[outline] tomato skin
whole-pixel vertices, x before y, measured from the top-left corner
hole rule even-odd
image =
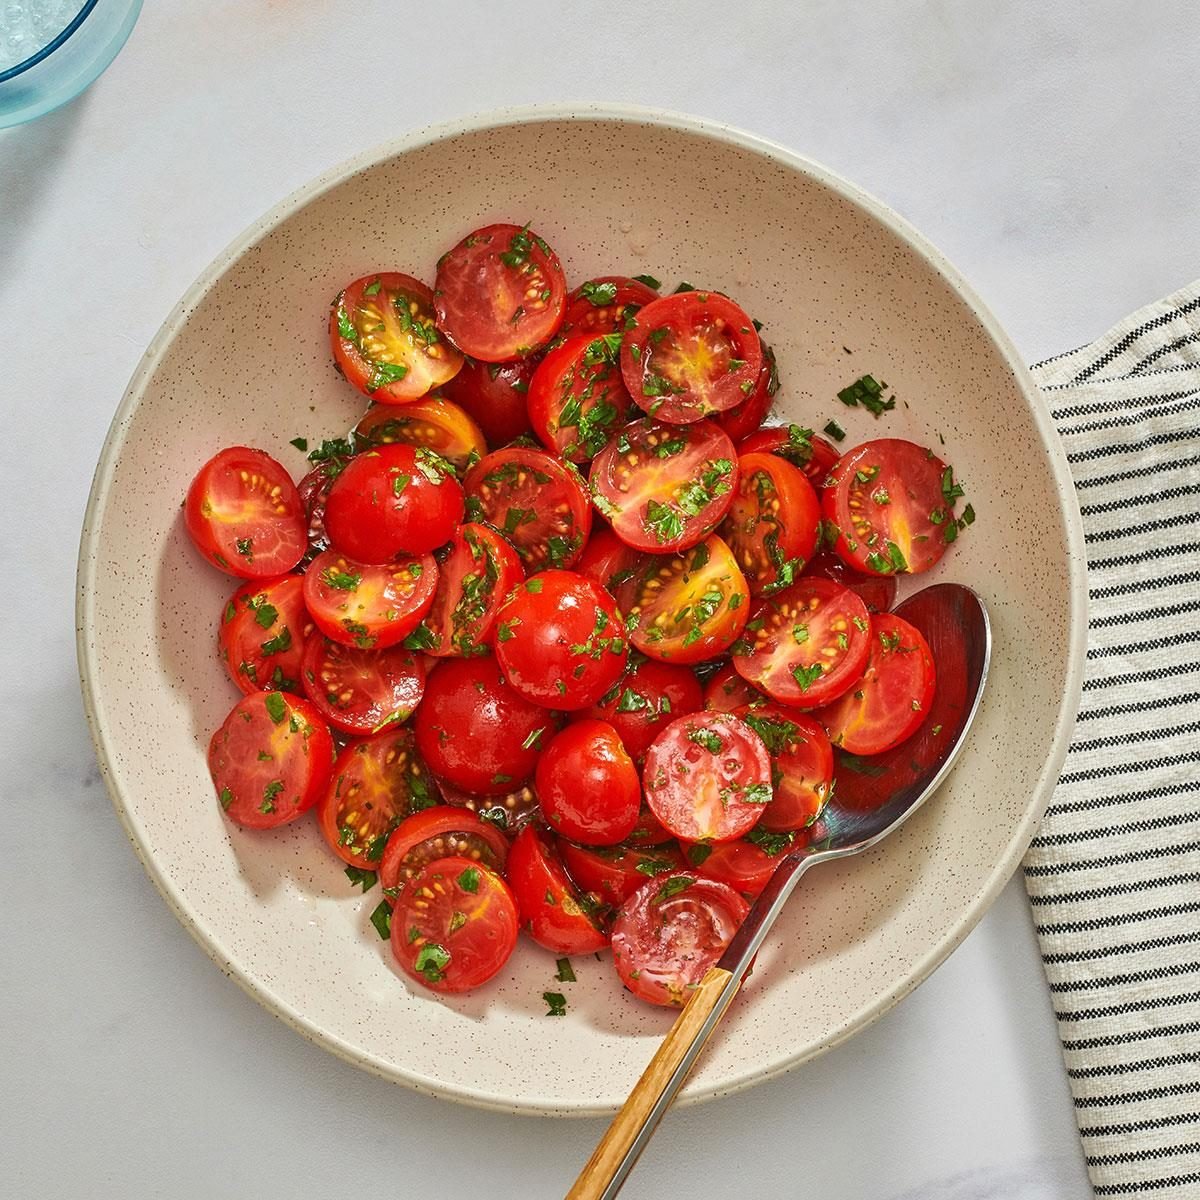
[[[329,325],[331,345],[337,367],[351,384],[380,404],[396,405],[414,401],[454,376],[462,366],[462,355],[439,335],[433,324],[433,297],[429,287],[410,276],[394,271],[359,278],[338,294],[331,306]]]
[[[642,795],[638,772],[615,729],[605,721],[586,719],[571,723],[554,736],[544,748],[537,765],[535,784],[542,810],[551,828],[561,835],[586,845],[611,845],[625,839],[637,825]]]
[[[764,704],[767,698],[738,674],[731,663],[727,663],[711,676],[704,687],[703,698],[703,708],[709,711],[737,713],[739,709]]]
[[[507,878],[516,898],[522,927],[527,929],[535,942],[554,953],[565,955],[592,953],[607,947],[608,937],[587,914],[582,897],[570,880],[561,860],[545,834],[531,823],[521,830],[510,848],[506,871]]]
[[[612,931],[613,963],[624,985],[641,999],[664,1007],[682,1007],[709,968],[717,962],[748,912],[748,904],[725,884],[688,872],[652,878],[624,902],[614,922]]]
[[[560,838],[557,847],[569,876],[581,890],[594,894],[605,904],[619,906],[650,878],[687,869],[685,860],[677,844],[673,842],[647,849],[626,845],[605,847],[581,846]]]
[[[658,820],[643,797],[638,822],[633,831],[625,840],[631,845],[638,848],[651,847],[656,848],[672,841],[672,835]]]
[[[750,434],[738,443],[738,454],[771,453],[783,458],[801,470],[814,488],[819,492],[840,455],[836,447],[826,439],[795,424],[784,426],[763,427]]]
[[[866,575],[849,566],[834,554],[818,553],[805,568],[805,574],[811,577],[830,579],[856,593],[864,602],[869,612],[886,612],[893,606],[897,591],[897,583],[894,576]]]
[[[482,430],[461,407],[438,395],[405,404],[404,408],[373,406],[359,419],[353,431],[355,445],[362,449],[397,443],[426,448],[441,456],[461,473],[488,451]]]
[[[935,668],[929,646],[921,632],[901,618],[889,613],[873,615],[870,620],[869,656],[861,679],[836,702],[812,714],[826,729],[833,744],[849,754],[864,756],[883,753],[910,738],[922,724],[933,700],[935,688]]]
[[[501,796],[510,793],[532,778],[539,753],[536,745],[557,729],[561,718],[521,696],[506,680],[494,658],[446,658],[428,676],[425,696],[412,721],[419,751],[433,772],[473,795]]]
[[[289,575],[272,580],[240,586],[229,599],[223,610],[218,632],[219,654],[235,684],[246,695],[262,690],[299,691],[301,681],[301,662],[313,625],[303,601],[301,577]]]
[[[601,276],[587,281],[572,292],[568,300],[562,331],[573,335],[586,334],[593,336],[622,331],[639,308],[659,298],[658,292],[639,280],[622,276]]]
[[[762,829],[774,832],[786,832],[810,827],[823,810],[831,795],[834,766],[832,747],[823,727],[811,717],[779,705],[767,705],[743,708],[738,714],[762,739],[771,757],[773,795],[763,812],[759,825]]]
[[[306,700],[282,692],[256,693],[242,698],[210,740],[208,764],[218,798],[228,817],[245,828],[268,829],[293,821],[318,802],[327,784],[333,764],[334,748],[332,736],[315,708]]]
[[[443,778],[437,781],[445,804],[464,808],[479,816],[496,829],[510,836],[515,836],[523,826],[540,813],[540,807],[535,791],[529,783],[503,795],[483,796],[469,793]]]
[[[432,555],[402,559],[387,565],[372,565],[354,561],[332,549],[316,556],[303,577],[303,598],[316,626],[327,638],[365,650],[382,650],[399,643],[411,633],[431,606],[437,584],[438,569]]]
[[[712,845],[700,844],[684,847],[685,868],[725,884],[741,895],[752,899],[758,896],[769,881],[783,854],[799,844],[799,835],[778,834],[772,836],[783,848],[770,854],[758,844],[744,839]]]
[[[329,548],[329,540],[324,527],[324,512],[329,490],[337,473],[324,470],[325,465],[321,464],[305,475],[297,486],[307,524],[308,547],[306,555],[302,557],[301,566],[305,559]]]
[[[200,468],[189,487],[184,506],[185,526],[195,546],[207,560],[227,574],[246,579],[264,579],[282,575],[294,568],[306,550],[307,521],[298,491],[284,467],[261,450],[235,445],[221,451]]]
[[[528,392],[529,416],[535,433],[549,451],[575,463],[587,462],[604,447],[612,434],[629,420],[631,401],[617,365],[617,353],[603,337],[584,336],[570,338],[548,351],[535,371]]]
[[[400,645],[380,650],[362,650],[315,635],[306,643],[300,673],[304,693],[330,725],[345,733],[362,736],[375,732],[385,725],[398,724],[407,721],[423,697],[426,672],[422,660]]]
[[[752,391],[745,399],[734,407],[717,414],[715,420],[734,442],[738,443],[752,434],[759,428],[769,412],[780,386],[776,358],[772,349],[760,339],[762,354],[762,363]]]
[[[593,581],[573,571],[549,570],[533,575],[512,592],[501,607],[495,638],[495,655],[509,684],[528,700],[548,708],[569,711],[586,708],[596,703],[624,674],[628,656],[625,625],[611,596]]]
[[[656,818],[675,836],[687,842],[730,841],[742,836],[758,823],[772,794],[770,759],[761,738],[740,719],[730,714],[704,712],[677,719],[659,733],[647,754],[643,777],[647,801]]]
[[[694,673],[685,667],[647,659],[633,664],[615,687],[587,711],[590,717],[609,723],[616,731],[625,749],[635,762],[640,763],[659,730],[674,719],[700,710],[703,706],[701,687]]]
[[[749,317],[733,301],[715,292],[690,291],[658,299],[640,308],[622,342],[621,367],[628,390],[635,403],[656,419],[673,424],[686,424],[737,406],[753,393],[763,360],[761,343]]]
[[[463,520],[464,494],[450,467],[428,450],[396,442],[356,454],[330,487],[325,509],[325,528],[335,548],[363,563],[384,564],[400,554],[424,554],[447,542]]]
[[[464,808],[438,805],[413,812],[399,823],[390,836],[378,866],[379,878],[385,898],[393,902],[417,873],[430,862],[447,857],[463,857],[499,872],[503,871],[508,855],[508,840],[494,827]]]
[[[747,627],[747,636],[733,648],[732,662],[739,675],[780,703],[808,709],[826,704],[853,686],[865,666],[868,650],[868,613],[858,595],[829,580],[804,576],[792,586],[764,600],[753,613]]]
[[[463,353],[483,362],[506,362],[527,356],[550,340],[561,325],[566,306],[566,286],[561,264],[546,242],[527,228],[497,223],[474,231],[439,259],[434,295],[438,326]]]
[[[480,362],[467,357],[461,371],[442,388],[444,395],[463,409],[482,431],[490,447],[497,448],[531,431],[527,405],[527,392],[538,361],[536,356],[510,363],[498,364]]]
[[[431,990],[452,994],[474,989],[494,977],[508,960],[515,946],[519,929],[516,901],[504,880],[494,872],[464,857],[449,857],[429,863],[415,877],[395,903],[391,931],[391,947],[397,962],[409,976]]]
[[[597,583],[615,596],[621,584],[630,579],[637,568],[646,564],[648,558],[645,554],[630,547],[619,538],[606,526],[600,525],[593,530],[574,569]]]

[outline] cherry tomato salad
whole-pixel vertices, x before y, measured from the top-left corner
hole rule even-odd
[[[237,582],[218,618],[218,651],[239,696],[207,754],[217,799],[229,821],[260,831],[303,818],[308,811],[354,886],[383,893],[371,919],[404,973],[429,990],[457,993],[483,984],[503,968],[522,930],[557,958],[555,983],[574,982],[571,958],[609,948],[622,984],[648,1002],[679,1007],[723,950],[784,852],[822,840],[821,816],[841,773],[901,744],[921,726],[933,700],[937,670],[921,632],[891,612],[898,576],[931,569],[975,516],[951,470],[932,450],[888,436],[845,449],[800,425],[765,425],[781,377],[758,324],[730,296],[681,283],[671,295],[652,277],[597,276],[570,289],[555,251],[528,226],[497,224],[473,231],[439,258],[432,285],[391,270],[356,279],[333,299],[328,324],[334,368],[371,403],[351,432],[307,451],[311,469],[298,482],[264,449],[227,446],[199,469],[185,499],[185,526],[201,555]],[[880,418],[896,404],[884,384],[865,374],[837,397]],[[548,1016],[566,1011],[564,994],[547,990]]]

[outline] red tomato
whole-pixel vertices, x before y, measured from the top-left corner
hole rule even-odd
[[[686,841],[730,841],[743,835],[759,821],[772,796],[770,759],[761,738],[736,716],[719,713],[699,713],[677,719],[658,734],[647,755],[643,777],[647,801],[656,818],[674,835]]]
[[[446,460],[461,474],[488,451],[484,436],[479,427],[461,407],[439,396],[432,396],[406,405],[401,409],[379,406],[370,408],[354,427],[353,434],[355,445],[360,449],[398,443],[427,448]]]
[[[450,465],[428,449],[397,443],[368,450],[356,456],[333,482],[326,501],[325,526],[334,547],[364,563],[386,563],[401,553],[422,554],[446,543],[463,520],[464,493]]]
[[[330,776],[334,751],[332,735],[310,702],[281,692],[255,693],[242,698],[212,737],[208,752],[208,764],[220,804],[230,819],[248,828],[267,829],[292,821],[313,806],[321,796]]]
[[[528,929],[533,940],[548,950],[564,955],[593,953],[608,945],[608,937],[588,913],[595,905],[574,887],[561,860],[545,835],[531,823],[518,834],[510,849],[507,866],[507,878],[516,898],[522,926]]]
[[[731,663],[727,663],[708,679],[704,687],[703,698],[703,708],[708,711],[727,712],[736,712],[743,707],[765,703],[765,697],[738,674]]]
[[[443,389],[444,395],[465,410],[483,432],[489,445],[495,449],[531,431],[526,396],[538,359],[532,358],[504,364],[478,362],[468,357],[463,368]]]
[[[487,523],[505,533],[528,570],[539,570],[546,566],[569,567],[577,561],[591,528],[591,508],[584,484],[575,471],[541,450],[521,446],[494,451],[473,467],[466,479],[469,520]]]
[[[624,624],[611,596],[590,579],[571,571],[549,570],[532,576],[510,594],[500,610],[494,646],[498,662],[512,687],[529,700],[544,707],[570,711],[592,706],[624,675],[628,654]]]
[[[329,548],[329,541],[324,525],[324,512],[329,490],[338,472],[327,472],[322,465],[315,468],[303,477],[297,487],[307,524],[308,547],[306,556],[313,556]]]
[[[697,844],[686,847],[684,853],[688,866],[699,874],[727,885],[740,894],[753,898],[759,894],[770,880],[782,854],[798,843],[797,835],[788,833],[770,833],[756,826],[747,837],[740,840],[715,844]]]
[[[820,505],[814,490],[801,471],[783,459],[772,454],[746,454],[738,459],[738,486],[721,530],[754,595],[762,595],[793,583],[816,548],[820,518]]]
[[[624,338],[621,354],[622,373],[631,396],[650,415],[668,423],[688,423],[737,406],[754,391],[762,363],[762,346],[749,317],[731,300],[715,292],[690,291],[658,299],[640,309]]]
[[[822,500],[825,516],[839,531],[834,551],[853,568],[873,575],[891,575],[903,572],[916,573],[930,569],[942,556],[949,541],[958,535],[952,497],[962,491],[954,487],[951,470],[929,450],[900,439],[883,439],[862,444],[842,456],[832,470]]]
[[[328,723],[341,731],[361,736],[407,720],[420,702],[424,692],[425,670],[422,660],[407,649],[399,645],[383,650],[362,650],[317,636],[310,638],[305,649],[300,675],[305,693]]]
[[[647,555],[631,548],[614,534],[607,526],[599,525],[592,532],[574,569],[591,579],[615,595],[621,584],[632,577],[636,569],[647,561]]]
[[[429,614],[408,641],[436,657],[477,656],[486,654],[492,641],[499,607],[511,590],[523,580],[524,574],[518,555],[503,537],[487,526],[469,523],[456,533],[439,568],[437,588]]]
[[[832,793],[833,755],[829,740],[820,724],[812,718],[781,706],[769,705],[741,709],[737,715],[760,736],[771,757],[773,797],[764,810],[759,824],[762,829],[779,832],[808,828],[820,814]]]
[[[834,745],[855,756],[879,754],[907,740],[924,721],[935,691],[935,671],[932,657],[923,635],[913,626],[892,614],[876,614],[870,618],[869,654],[862,678],[837,701],[815,713]]]
[[[391,833],[410,813],[436,804],[436,791],[427,769],[416,753],[413,735],[409,729],[387,730],[347,744],[338,757],[318,812],[319,826],[332,851],[346,863],[364,869],[374,869],[382,857]]]
[[[660,554],[690,548],[709,534],[719,524],[731,505],[736,481],[736,460],[731,440],[710,421],[682,428],[665,426],[644,418],[624,428],[593,460],[588,479],[597,509],[609,520],[616,535],[636,549]]]
[[[578,887],[597,896],[605,904],[619,906],[649,878],[684,870],[687,866],[676,842],[647,849],[627,845],[611,846],[579,846],[560,838],[557,845],[567,872]]]
[[[638,772],[613,726],[601,720],[587,719],[569,724],[546,745],[536,767],[536,788],[542,810],[551,828],[563,836],[588,845],[611,845],[625,839],[637,825],[642,795]]]
[[[818,553],[805,568],[805,574],[810,577],[829,579],[855,592],[863,601],[870,612],[884,612],[889,610],[895,601],[897,586],[896,577],[863,574],[845,564],[840,558],[828,553]]]
[[[398,964],[414,979],[435,991],[458,994],[481,985],[497,974],[513,952],[519,928],[516,903],[507,885],[496,873],[464,857],[447,857],[426,865],[396,901],[391,924],[391,947]]]
[[[832,700],[852,686],[864,670],[868,649],[868,613],[858,595],[828,580],[804,577],[796,584],[759,604],[746,627],[746,636],[733,649],[732,665],[745,679],[778,702],[813,709]]]
[[[835,446],[826,439],[796,424],[764,427],[749,435],[738,444],[738,454],[770,453],[784,458],[802,471],[815,489],[821,489],[840,456]]]
[[[645,659],[632,664],[624,677],[588,712],[591,717],[607,722],[616,730],[628,754],[640,764],[658,731],[672,720],[700,710],[702,706],[701,687],[694,673],[685,667]]]
[[[619,588],[620,604],[629,615],[626,623],[632,644],[648,657],[679,664],[693,664],[722,653],[736,641],[746,624],[749,611],[748,586],[727,545],[717,535],[712,535],[685,553],[647,558],[643,568]]]
[[[672,840],[672,835],[657,819],[643,798],[638,823],[626,840],[630,845],[638,847],[658,847]]]
[[[503,871],[508,852],[508,841],[497,829],[466,809],[443,806],[435,806],[414,812],[400,822],[389,838],[379,865],[379,877],[385,897],[393,902],[415,875],[431,862],[449,856],[463,857],[499,872]]]
[[[472,232],[439,260],[433,297],[439,326],[459,349],[473,358],[487,362],[503,362],[524,357],[550,340],[562,322],[566,295],[565,279],[559,260],[544,240],[527,228],[498,223]]]
[[[535,434],[550,451],[571,462],[586,463],[604,447],[613,433],[628,421],[631,403],[618,366],[620,333],[603,336],[571,337],[548,352],[533,375],[528,394],[529,415]]]
[[[540,812],[540,807],[536,794],[531,786],[527,784],[509,793],[501,795],[477,795],[464,791],[445,779],[439,779],[438,784],[446,804],[463,807],[479,816],[497,829],[514,836],[532,817]]]
[[[434,323],[433,294],[422,282],[394,271],[357,279],[336,297],[331,308],[329,328],[335,363],[349,382],[381,404],[402,404],[416,399],[453,377],[462,366],[462,357],[439,333]]]
[[[313,625],[303,602],[301,577],[289,575],[274,580],[242,585],[226,603],[219,628],[219,652],[233,681],[246,695],[261,690],[299,691],[301,678],[301,660]]]
[[[761,425],[769,411],[780,385],[776,358],[772,349],[760,339],[762,362],[754,387],[747,397],[732,408],[718,414],[715,419],[720,426],[736,444],[753,434]]]
[[[425,696],[413,719],[418,749],[435,774],[476,795],[500,796],[511,792],[532,778],[542,741],[548,739],[560,723],[558,717],[523,697],[507,683],[494,658],[444,659],[427,679]]]
[[[278,462],[260,450],[237,446],[224,449],[202,466],[189,487],[185,504],[185,525],[195,546],[208,560],[227,573],[245,579],[269,578],[289,572],[300,560],[306,548],[307,523],[301,499],[288,473]]]
[[[587,281],[574,290],[569,297],[562,332],[577,334],[588,334],[592,336],[624,331],[640,307],[660,297],[657,291],[638,279],[619,276],[601,276]]]
[[[432,604],[437,584],[438,569],[432,555],[403,559],[384,565],[370,565],[354,561],[332,549],[316,556],[303,577],[304,601],[318,628],[330,639],[365,650],[381,650],[398,643],[411,633]]]
[[[748,912],[748,905],[735,891],[723,884],[688,872],[653,878],[624,902],[612,927],[613,962],[624,985],[641,999],[666,1007],[682,1007],[705,974],[721,956]]]

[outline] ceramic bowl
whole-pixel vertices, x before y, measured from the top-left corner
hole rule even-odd
[[[401,975],[368,920],[380,894],[354,892],[310,819],[265,835],[230,826],[214,798],[205,764],[206,741],[237,698],[215,655],[216,620],[233,582],[202,563],[185,536],[179,503],[198,465],[228,443],[263,446],[299,476],[306,464],[288,440],[345,433],[364,402],[332,369],[326,332],[327,304],[349,279],[384,268],[432,279],[438,255],[472,228],[495,221],[528,221],[557,249],[571,282],[613,271],[695,281],[730,293],[764,323],[784,379],[775,415],[819,428],[835,416],[852,442],[874,436],[902,436],[936,447],[963,479],[979,519],[931,576],[969,582],[989,603],[996,647],[989,688],[965,754],[935,799],[879,850],[814,872],[770,937],[752,977],[684,1091],[685,1101],[730,1093],[805,1062],[870,1023],[926,977],[973,927],[1016,867],[1057,778],[1079,692],[1085,622],[1082,539],[1068,470],[1040,397],[997,323],[947,262],[900,218],[852,185],[788,150],[723,126],[655,112],[585,107],[502,112],[417,133],[330,171],[268,213],[219,256],[170,314],[131,381],[101,455],[82,536],[77,635],[85,698],[101,766],[118,812],[149,873],[183,923],[224,971],[293,1027],[356,1064],[428,1093],[505,1110],[557,1115],[608,1112],[621,1102],[673,1018],[623,992],[608,961],[577,960],[577,983],[556,983],[554,956],[524,940],[507,969],[487,987],[458,999],[425,993]],[[902,403],[880,421],[838,403],[836,391],[868,371],[886,380]],[[567,992],[566,1018],[547,1017],[544,990]]]

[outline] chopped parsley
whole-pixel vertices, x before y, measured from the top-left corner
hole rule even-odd
[[[822,673],[822,665],[819,661],[808,667],[799,665],[793,668],[791,673],[793,678],[802,692],[806,692],[820,677]]]
[[[414,961],[414,969],[421,974],[429,983],[438,983],[444,979],[444,973],[451,960],[450,952],[439,943],[427,942],[418,952]]]
[[[382,940],[389,940],[391,931],[392,907],[388,899],[384,898],[371,913],[370,920]]]
[[[660,543],[671,541],[679,537],[683,531],[683,518],[670,506],[651,498],[648,503],[643,523],[646,529],[653,534]]]
[[[344,873],[350,881],[352,886],[360,886],[364,894],[377,882],[377,872],[370,870],[365,870],[356,866],[347,866]]]
[[[823,432],[836,442],[840,442],[844,441],[846,436],[845,432],[842,428],[836,421],[831,419],[823,428]]]
[[[578,288],[580,297],[587,300],[596,307],[605,307],[614,303],[617,295],[617,285],[613,282],[587,281]]]
[[[566,1015],[566,997],[560,993],[547,991],[543,993],[543,999],[548,1007],[547,1016],[556,1017],[561,1017]]]
[[[356,590],[361,581],[361,574],[356,572],[347,572],[337,567],[329,567],[321,574],[321,581],[327,586],[335,590],[350,591]]]
[[[688,740],[703,747],[711,753],[716,754],[722,751],[724,744],[719,735],[710,729],[700,728],[694,728],[687,733]]]
[[[576,976],[569,958],[563,957],[557,960],[557,966],[556,979],[561,982],[576,982]]]
[[[848,407],[862,407],[878,419],[882,414],[895,408],[895,396],[883,399],[883,392],[888,385],[867,374],[837,393],[838,399]]]
[[[265,708],[274,724],[280,724],[285,718],[287,711],[286,701],[282,693],[275,691],[266,694],[264,698]]]
[[[463,870],[457,878],[458,884],[462,890],[471,894],[477,894],[480,881],[480,873],[478,869],[474,867],[470,867]]]
[[[666,880],[656,893],[655,900],[661,902],[676,895],[690,887],[696,882],[696,878],[688,875],[674,875]]]

